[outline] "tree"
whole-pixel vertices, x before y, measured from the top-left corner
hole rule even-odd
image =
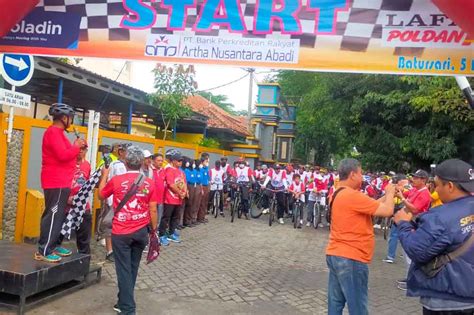
[[[197,85],[194,78],[195,72],[193,66],[184,67],[183,65],[176,65],[168,67],[159,63],[153,71],[155,77],[154,82],[155,92],[149,96],[150,104],[159,109],[161,120],[164,126],[164,133],[163,140],[166,140],[167,133],[171,125],[175,128],[178,120],[188,117],[192,114],[192,110],[185,104],[185,100],[194,93]]]
[[[197,92],[197,93],[208,100],[224,110],[228,113],[234,115],[236,113],[234,105],[228,101],[228,97],[225,95],[220,94],[216,95],[210,92],[206,91],[201,91]]]
[[[356,147],[360,154],[359,159],[364,163],[364,167],[374,170],[403,170],[408,164],[412,168],[423,167],[428,168],[429,164],[453,157],[461,157],[467,160],[472,159],[473,153],[468,148],[473,145],[468,140],[473,138],[474,122],[473,112],[465,102],[461,92],[452,78],[403,77],[383,75],[339,74],[316,73],[291,71],[281,71],[277,76],[284,97],[298,105],[296,149],[297,156],[304,158],[308,156],[308,150],[314,149],[316,153],[315,162],[321,165],[328,165],[331,158],[336,160],[350,155],[352,148]]]

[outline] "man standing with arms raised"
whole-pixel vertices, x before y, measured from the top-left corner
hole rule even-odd
[[[395,188],[389,183],[386,188],[386,195],[379,200],[372,199],[360,191],[363,178],[360,162],[354,159],[343,159],[339,166],[340,181],[339,186],[330,203],[331,211],[331,228],[329,242],[326,251],[329,273],[328,296],[328,315],[342,314],[346,303],[350,314],[364,315],[368,314],[368,265],[371,261],[374,252],[375,242],[374,233],[372,225],[372,216],[388,217],[393,214]]]
[[[87,144],[84,139],[77,138],[72,145],[64,133],[71,125],[73,121],[75,112],[71,106],[61,103],[57,103],[50,106],[49,113],[53,118],[53,123],[46,131],[43,137],[42,148],[42,157],[41,184],[44,191],[45,201],[45,210],[42,215],[40,228],[40,235],[38,243],[38,251],[33,258],[48,262],[59,262],[62,257],[70,256],[73,253],[69,250],[59,246],[59,238],[63,223],[66,217],[65,211],[71,190],[71,186],[76,166],[76,162],[81,148]]]

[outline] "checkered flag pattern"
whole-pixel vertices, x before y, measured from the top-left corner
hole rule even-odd
[[[299,16],[304,34],[300,35],[281,34],[280,22],[274,22],[274,34],[262,35],[253,34],[253,19],[257,0],[240,0],[240,4],[244,17],[248,33],[244,35],[232,33],[224,26],[214,26],[210,32],[196,32],[192,29],[201,11],[204,0],[198,0],[196,8],[189,8],[187,12],[186,27],[183,31],[173,31],[167,30],[168,10],[161,6],[161,0],[152,1],[144,0],[142,2],[155,8],[157,15],[156,22],[150,30],[132,30],[121,28],[120,23],[124,15],[128,14],[128,10],[124,9],[122,0],[42,0],[38,6],[47,11],[66,12],[74,12],[82,17],[80,27],[80,41],[102,40],[115,41],[145,41],[148,34],[175,34],[238,37],[269,38],[287,38],[300,39],[301,47],[319,48],[331,46],[341,50],[363,52],[373,47],[380,47],[382,35],[382,22],[387,13],[397,11],[418,13],[422,6],[426,6],[430,2],[425,0],[351,0],[349,11],[341,11],[337,13],[337,24],[335,34],[327,35],[320,35],[314,34],[316,19],[314,13],[306,10],[309,0],[302,0],[303,7],[300,11]],[[424,48],[394,48],[394,54],[421,55]]]
[[[91,194],[92,190],[95,188],[99,181],[101,176],[101,169],[98,169],[90,178],[81,188],[77,194],[73,198],[73,204],[62,227],[61,233],[66,239],[70,239],[73,230],[78,230],[83,220],[83,216],[85,212],[87,204]]]

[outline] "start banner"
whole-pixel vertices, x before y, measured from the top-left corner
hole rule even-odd
[[[458,26],[430,0],[154,0],[42,0],[30,14],[12,28],[10,32],[0,40],[0,51],[40,55],[90,57],[153,60],[165,62],[200,63],[323,71],[368,72],[375,73],[461,75],[473,76],[474,72],[474,41],[463,29]],[[471,19],[470,12],[466,12],[466,19]]]

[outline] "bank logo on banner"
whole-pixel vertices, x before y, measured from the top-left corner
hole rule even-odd
[[[38,7],[24,19],[14,26],[8,34],[0,39],[0,45],[58,48],[75,49],[78,47],[78,41],[80,28],[81,18],[78,14],[62,12],[48,12]]]
[[[145,56],[209,60],[238,61],[291,64],[298,64],[298,59],[300,43],[299,39],[265,39],[230,37],[192,36],[178,35],[148,35],[145,50]]]
[[[382,45],[388,47],[399,47],[440,48],[463,48],[472,49],[471,44],[467,39],[468,34],[457,26],[445,15],[438,12],[413,13],[401,12],[391,12],[385,14],[384,18],[382,38]]]

